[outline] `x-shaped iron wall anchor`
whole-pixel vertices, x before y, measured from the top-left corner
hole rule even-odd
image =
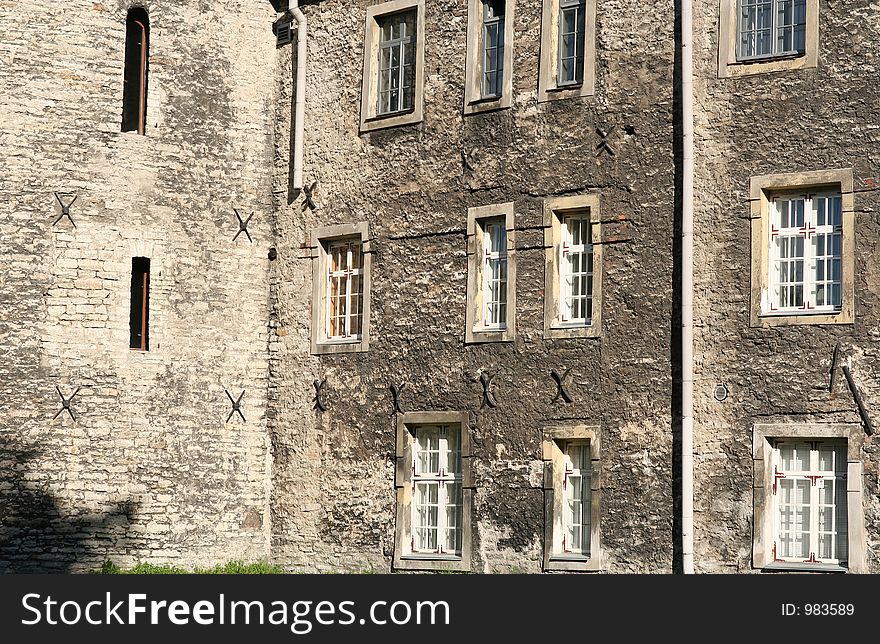
[[[479,379],[483,387],[483,401],[480,408],[487,406],[490,408],[494,408],[497,406],[497,402],[493,394],[490,390],[492,379],[498,374],[489,375],[485,373],[481,373]]]
[[[303,185],[304,202],[302,208],[303,212],[307,207],[312,211],[316,210],[318,206],[313,197],[315,191],[318,185],[317,181],[312,183],[311,187]]]
[[[326,378],[320,381],[316,379],[312,382],[315,389],[315,396],[313,400],[313,408],[322,412],[326,411],[326,405],[322,396],[322,391],[326,383]]]
[[[599,156],[603,151],[608,153],[609,155],[614,156],[615,152],[608,141],[608,138],[614,130],[616,126],[612,126],[607,132],[597,126],[596,129],[596,133],[600,136],[601,140],[596,146],[597,151],[596,156]]]
[[[403,389],[406,385],[405,381],[398,386],[392,384],[389,388],[392,394],[392,398],[393,408],[392,415],[399,413],[404,413],[401,404],[400,396]]]
[[[66,216],[70,221],[75,228],[77,227],[70,214],[70,208],[77,199],[79,195],[74,195],[72,200],[67,203],[64,202],[58,192],[54,192],[56,199],[61,207],[61,213],[52,224],[54,226],[63,218]],[[67,197],[70,195],[64,195]]]
[[[550,374],[556,383],[557,385],[557,391],[556,395],[551,402],[556,402],[560,397],[567,403],[573,402],[572,398],[565,387],[564,382],[571,370],[572,369],[568,369],[560,376],[555,370],[551,370]]]
[[[234,242],[243,231],[252,244],[252,240],[247,228],[249,222],[254,215],[253,211],[246,220],[242,220],[241,216],[236,209],[233,209],[238,220],[239,229],[233,239]]]
[[[70,406],[72,400],[77,394],[81,388],[79,386],[69,398],[65,398],[57,385],[56,389],[62,401],[62,408],[53,416],[53,420],[59,416],[64,410],[67,410],[71,418],[76,421],[75,417]]]
[[[242,391],[237,400],[234,399],[228,391],[224,389],[225,392],[232,404],[232,409],[229,414],[226,421],[228,423],[234,414],[237,412],[241,418],[243,422],[247,422],[241,410],[241,401],[245,393],[245,390]]]

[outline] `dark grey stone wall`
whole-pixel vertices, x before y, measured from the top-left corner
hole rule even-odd
[[[311,570],[389,570],[394,542],[394,422],[389,385],[408,382],[402,396],[405,411],[448,410],[469,411],[475,452],[474,571],[540,571],[544,523],[540,441],[541,426],[555,420],[602,425],[602,544],[607,570],[614,572],[672,572],[672,457],[670,336],[672,315],[673,127],[672,120],[673,12],[669,3],[599,2],[597,25],[597,80],[595,96],[537,103],[540,2],[517,2],[512,109],[462,117],[467,22],[465,0],[426,0],[426,68],[424,122],[358,135],[366,2],[327,1],[304,7],[309,20],[305,155],[305,182],[319,181],[319,209],[312,213],[289,189],[289,148],[295,50],[278,50],[283,82],[278,110],[275,185],[279,258],[274,264],[270,391],[273,452],[273,559],[288,566]],[[543,340],[544,269],[542,203],[547,197],[598,192],[605,221],[603,321],[600,338]],[[314,226],[369,221],[373,244],[371,343],[367,354],[309,356],[311,265],[303,245]],[[515,203],[518,263],[516,338],[511,344],[465,345],[467,208],[510,201]],[[574,404],[551,403],[556,390],[549,371],[569,369]],[[493,373],[498,408],[481,410],[480,372]],[[312,410],[312,380],[327,378],[327,412]],[[597,152],[596,127],[611,128],[615,156]]]

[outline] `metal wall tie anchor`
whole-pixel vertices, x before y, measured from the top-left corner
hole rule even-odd
[[[498,374],[489,375],[484,372],[480,374],[479,380],[483,387],[483,401],[480,408],[481,409],[487,406],[490,408],[494,408],[497,406],[497,402],[493,394],[490,390],[492,379]]]
[[[569,367],[561,376],[554,370],[551,370],[550,374],[557,385],[557,391],[555,396],[551,402],[556,402],[560,397],[567,403],[572,403],[573,399],[565,388],[564,382],[571,370]]]
[[[313,384],[315,391],[315,395],[313,401],[313,408],[322,412],[326,411],[326,405],[324,401],[322,391],[327,381],[325,377],[323,380],[314,380]]]
[[[318,185],[318,181],[314,181],[310,187],[305,185],[303,186],[304,202],[301,209],[304,211],[308,208],[313,211],[319,208],[313,197]]]
[[[596,133],[600,136],[601,140],[596,146],[597,151],[596,156],[600,156],[603,151],[614,157],[615,153],[607,138],[612,134],[616,126],[612,126],[607,132],[597,126],[596,129]]]
[[[234,242],[243,231],[250,242],[253,243],[250,235],[247,229],[249,223],[254,214],[253,212],[248,216],[246,220],[242,220],[241,216],[235,208],[233,209],[238,220],[239,229],[233,239]]]
[[[67,410],[72,420],[77,421],[73,413],[70,405],[72,400],[77,394],[81,388],[79,386],[69,398],[65,398],[57,385],[56,390],[61,398],[62,404],[62,408],[58,410],[51,420],[53,420],[59,416],[63,411]]]
[[[245,393],[245,390],[242,390],[237,400],[233,399],[230,393],[225,389],[224,390],[227,396],[232,404],[232,409],[229,414],[226,421],[228,423],[234,414],[237,412],[241,418],[243,422],[247,422],[241,410],[241,401]]]
[[[406,385],[405,381],[398,386],[392,384],[389,388],[392,394],[392,398],[393,408],[392,415],[399,413],[404,413],[401,404],[400,396],[403,389]]]
[[[61,213],[52,224],[54,226],[63,218],[66,216],[70,221],[75,228],[77,227],[70,214],[70,208],[77,199],[79,195],[74,195],[72,200],[67,203],[63,202],[58,192],[53,193],[61,207]],[[65,194],[66,197],[69,197],[69,194]]]

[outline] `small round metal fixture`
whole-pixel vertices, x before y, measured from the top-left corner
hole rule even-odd
[[[715,385],[713,392],[713,396],[717,401],[721,402],[727,399],[729,392],[727,386],[723,383],[719,383]]]

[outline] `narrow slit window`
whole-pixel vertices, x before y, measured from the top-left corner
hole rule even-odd
[[[507,311],[507,276],[508,272],[507,257],[507,230],[503,219],[485,221],[483,231],[484,239],[483,243],[484,255],[483,278],[483,295],[485,306],[483,321],[483,327],[494,329],[506,329]]]
[[[149,23],[147,13],[143,8],[133,8],[128,13],[126,24],[122,128],[122,132],[136,131],[141,135],[145,134],[147,101],[147,89],[149,42]]]
[[[150,271],[150,258],[134,257],[132,261],[130,326],[130,347],[132,350],[149,351],[149,293]]]

